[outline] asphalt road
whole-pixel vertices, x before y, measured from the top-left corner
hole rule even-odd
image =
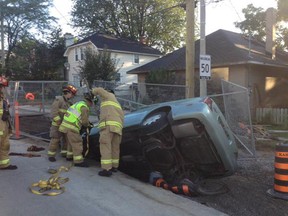
[[[46,196],[33,194],[29,189],[30,185],[41,180],[47,180],[52,175],[47,172],[49,165],[57,169],[61,166],[69,167],[72,164],[61,158],[57,158],[57,162],[53,163],[49,162],[46,155],[46,150],[32,153],[40,155],[42,157],[36,157],[10,156],[11,163],[18,166],[18,170],[0,170],[0,216],[53,216],[57,215],[66,216],[93,216],[97,215],[106,216],[149,216],[165,216],[184,216],[188,215],[197,216],[221,216],[226,214],[166,190],[139,181],[119,171],[109,178],[97,176],[101,166],[95,162],[91,162],[91,166],[87,168],[72,167],[68,172],[61,172],[59,176],[64,178],[68,177],[69,181],[62,185],[67,189],[64,193],[57,196]],[[11,140],[11,148],[10,152],[19,153],[27,153],[27,148],[33,145],[47,149],[48,143],[41,141],[26,138],[18,140]]]

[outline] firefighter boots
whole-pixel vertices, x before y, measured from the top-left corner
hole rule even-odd
[[[0,168],[0,170],[13,170],[17,169],[17,166],[13,165],[9,165],[9,166],[2,168]]]
[[[98,172],[99,177],[100,176],[109,177],[113,174],[112,173],[110,170],[104,170],[103,168],[103,170]]]
[[[74,166],[79,167],[89,167],[88,163],[84,161],[81,163],[75,163]]]
[[[117,172],[117,168],[113,167],[109,170],[112,172]]]
[[[56,161],[55,157],[48,157],[48,160],[51,162],[55,162]]]

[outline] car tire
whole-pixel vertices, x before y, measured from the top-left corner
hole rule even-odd
[[[142,123],[141,131],[140,136],[150,136],[162,130],[168,126],[167,113],[162,111],[163,112],[158,112],[150,114],[146,117]]]

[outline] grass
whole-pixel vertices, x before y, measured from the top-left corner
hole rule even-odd
[[[265,127],[269,130],[287,130],[288,132],[288,125],[268,125]]]
[[[268,130],[269,130],[269,133],[274,137],[275,137],[281,138],[288,139],[288,129],[287,125],[268,125],[264,127]],[[287,129],[287,132],[271,132],[274,131],[278,131],[276,130],[282,131],[286,131]]]

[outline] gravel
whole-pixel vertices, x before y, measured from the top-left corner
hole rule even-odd
[[[257,142],[256,145],[256,157],[252,157],[240,150],[240,155],[238,161],[238,170],[234,175],[216,180],[213,180],[213,184],[222,184],[228,187],[229,191],[225,193],[211,196],[202,196],[192,197],[191,199],[207,206],[212,207],[225,213],[232,216],[254,216],[258,215],[265,216],[272,216],[270,215],[279,216],[283,216],[288,215],[288,206],[287,204],[288,196],[287,192],[287,199],[278,199],[268,194],[267,191],[273,189],[274,181],[274,160],[275,150],[274,150],[276,142],[272,140]]]

